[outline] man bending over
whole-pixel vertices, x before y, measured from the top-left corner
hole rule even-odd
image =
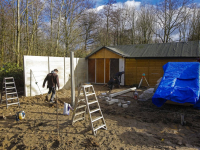
[[[46,78],[44,79],[43,86],[44,89],[46,81],[47,81],[47,88],[49,88],[49,89],[48,93],[46,97],[46,98],[48,102],[48,98],[49,94],[50,94],[52,93],[50,101],[50,103],[54,103],[53,99],[54,99],[56,91],[56,84],[59,90],[59,79],[58,74],[57,76],[58,70],[56,69],[54,69],[51,73],[47,74]]]

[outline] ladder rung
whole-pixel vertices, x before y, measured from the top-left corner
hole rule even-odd
[[[106,128],[106,124],[102,124],[104,125],[96,126],[98,127],[94,128],[94,131],[98,131],[97,130],[104,127],[105,126]]]
[[[5,93],[8,94],[17,94],[17,92],[13,92],[11,93]]]
[[[7,78],[3,78],[6,79],[13,79],[13,77],[5,77]]]
[[[7,100],[17,99],[19,97],[15,97],[13,98],[7,98]]]
[[[15,102],[17,103],[10,103],[6,105],[9,105],[19,104],[19,102]]]
[[[83,116],[82,118],[78,118],[73,121],[73,123],[77,121],[85,119],[84,118]]]
[[[85,107],[86,107],[86,105],[82,105],[80,106],[79,106],[75,109],[79,109]]]
[[[90,113],[93,113],[101,109],[97,108],[97,109],[91,110]]]
[[[84,93],[80,93],[80,96],[84,96]],[[90,92],[86,92],[86,96],[88,93]]]
[[[89,105],[95,103],[99,102],[97,100],[93,100],[95,101],[88,102]]]
[[[94,94],[96,93],[89,93],[91,94],[86,94],[86,96],[96,95]]]
[[[103,118],[102,116],[98,117],[97,117],[93,120],[91,121],[94,122]]]
[[[78,102],[83,101],[85,101],[85,99],[79,99]]]
[[[85,111],[80,111],[82,112],[75,113],[75,116],[85,113]]]
[[[83,85],[80,87],[86,87],[84,88],[92,87],[92,85]]]
[[[8,87],[10,88],[5,88],[7,89],[15,89],[15,87]],[[2,87],[4,88],[6,87]]]
[[[5,82],[5,84],[14,84],[14,82]]]

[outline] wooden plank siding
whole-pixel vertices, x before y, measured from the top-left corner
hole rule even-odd
[[[109,83],[108,82],[110,79],[109,75],[110,77],[110,59],[106,58],[105,61],[105,83]]]
[[[104,83],[104,59],[103,58],[101,59],[96,59],[96,83]]]
[[[88,82],[95,82],[95,59],[88,59]]]
[[[194,62],[196,61],[195,57],[194,59],[190,58],[182,58],[184,59],[178,58],[173,58],[165,59],[160,58],[156,59],[125,59],[125,85],[128,85],[139,84],[140,81],[142,77],[142,74],[145,73],[146,78],[150,86],[154,86],[157,82],[158,79],[163,76],[164,72],[162,66],[169,62]],[[143,80],[142,86],[147,86],[146,82],[144,81]]]

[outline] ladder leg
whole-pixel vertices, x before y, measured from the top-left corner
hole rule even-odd
[[[143,77],[140,81],[138,88],[140,87],[143,80]]]
[[[1,105],[2,103],[3,92],[4,82],[4,78],[3,80],[2,86],[1,97]]]
[[[102,115],[101,121],[102,119],[103,125],[102,129],[103,127],[106,131],[107,129],[106,123],[101,110],[97,97],[93,86],[91,87],[95,97],[96,102],[97,100],[97,105],[99,109],[99,113],[101,117]],[[98,130],[95,131],[93,127],[93,133],[96,137],[97,131]]]
[[[145,80],[148,86],[149,86],[149,84],[145,76]]]
[[[20,107],[20,104],[17,91],[14,78],[13,79],[15,89],[18,102],[18,107]]]
[[[102,116],[103,116],[102,112],[100,108],[99,101],[97,104],[99,108],[99,112],[101,115]],[[96,94],[94,90],[94,87],[92,85],[92,90],[94,91],[95,95],[95,99],[98,100]],[[104,116],[102,119],[104,124],[106,124],[105,121]],[[106,129],[107,131],[107,126]]]
[[[88,112],[90,124],[93,134],[94,134],[92,121],[91,116],[90,110],[88,102],[88,97],[87,99],[85,87],[83,87],[84,96],[86,101],[86,104]]]
[[[82,85],[78,92],[78,98],[76,100],[73,116],[72,120],[72,124],[77,121],[85,119],[86,115],[86,113],[88,113],[90,126],[93,134],[95,135],[97,134],[97,130],[101,128],[106,129],[107,129],[105,121],[103,117],[103,115],[101,111],[100,106],[97,99],[96,94],[92,85]],[[90,110],[90,105],[92,104],[96,104],[96,108],[94,109]],[[91,118],[93,117],[91,114],[97,112],[99,113],[99,116],[97,116],[95,115],[95,118]],[[88,101],[89,100],[88,96],[92,96],[96,97],[92,100]],[[101,125],[96,126],[94,125],[98,125],[94,122],[98,123],[97,121],[102,121],[101,124]],[[82,115],[83,113],[83,117],[75,119],[75,120],[73,119],[77,116]],[[77,112],[75,111],[82,108],[84,108],[84,111],[79,111]],[[84,99],[80,99],[79,95],[80,96],[84,97]],[[78,105],[80,104],[84,103],[84,101],[86,105]],[[83,92],[83,96],[79,94],[82,92]]]
[[[79,86],[78,94],[77,98],[75,100],[75,105],[72,118],[72,125],[73,125],[76,111],[78,101],[80,93],[80,89],[81,90]]]
[[[4,82],[5,86],[5,90],[6,102],[6,106],[8,110],[8,105],[7,96],[6,83],[6,78],[5,80],[5,84]]]
[[[77,121],[81,120],[85,120],[85,111],[79,112],[77,112],[77,109],[84,108],[85,107],[86,109],[86,105],[82,105],[79,107],[80,102],[83,102],[81,98],[80,100],[81,94],[81,92],[83,89],[81,86],[78,91],[78,95],[75,101],[75,105],[73,114],[72,119],[72,125]],[[76,114],[77,113],[81,113],[78,115],[82,114],[83,116],[76,119],[75,120]]]

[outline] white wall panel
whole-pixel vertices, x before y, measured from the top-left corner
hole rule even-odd
[[[50,72],[55,69],[58,69],[59,73],[58,73],[60,85],[60,89],[64,87],[64,88],[69,89],[71,85],[70,76],[70,59],[69,57],[63,58],[65,57],[49,57],[49,59],[48,60],[48,56],[24,56],[24,82],[25,84],[24,88],[25,92],[25,96],[33,96],[41,94],[40,89],[43,94],[48,92],[48,88],[42,88],[43,83],[44,79],[49,72],[48,70],[50,69]],[[82,83],[87,82],[87,72],[88,74],[87,66],[87,62],[88,61],[83,58],[74,58],[75,76],[75,81],[76,87]],[[34,77],[30,78],[30,70],[32,70]],[[35,81],[36,82],[38,83],[36,85]]]

